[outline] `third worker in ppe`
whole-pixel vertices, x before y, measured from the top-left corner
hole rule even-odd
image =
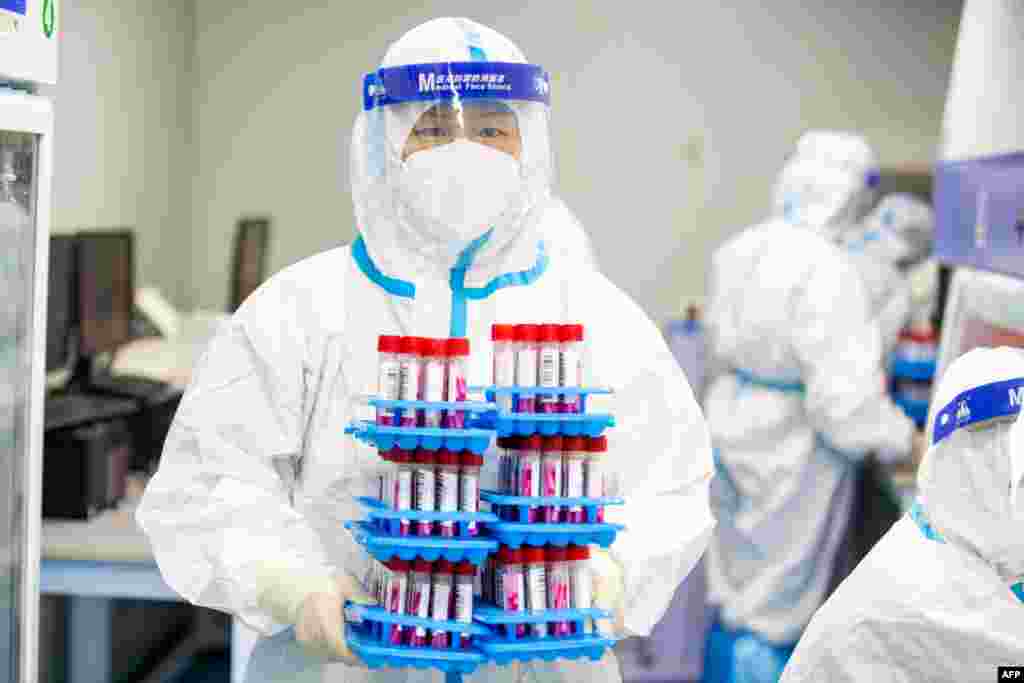
[[[826,597],[839,545],[846,529],[855,490],[856,464],[872,450],[888,461],[909,457],[915,438],[914,425],[885,394],[881,340],[861,279],[836,242],[844,230],[856,224],[871,199],[875,160],[863,139],[844,133],[814,132],[806,134],[782,173],[776,192],[776,216],[737,235],[715,251],[711,268],[707,320],[708,345],[717,367],[729,367],[709,385],[705,406],[719,471],[712,489],[717,525],[708,556],[709,601],[719,610],[705,649],[705,681],[767,682],[777,680],[805,625]]]
[[[608,463],[612,487],[627,503],[605,516],[628,527],[610,552],[596,553],[595,602],[614,610],[616,633],[647,635],[666,609],[674,591],[702,554],[713,527],[707,494],[713,470],[708,431],[695,400],[656,327],[631,300],[594,269],[549,253],[541,237],[559,228],[566,214],[553,209],[548,76],[503,35],[467,19],[436,19],[411,30],[387,50],[381,67],[365,79],[351,145],[351,180],[358,235],[353,244],[308,258],[276,274],[247,300],[211,344],[175,417],[158,470],[137,512],[167,582],[191,602],[231,613],[268,636],[293,625],[297,642],[321,659],[323,680],[352,682],[442,683],[443,672],[408,668],[368,671],[346,645],[341,614],[345,600],[365,601],[360,579],[368,574],[370,558],[343,529],[343,522],[363,516],[354,497],[373,495],[382,463],[375,450],[346,438],[344,428],[355,416],[354,398],[376,392],[378,334],[470,339],[469,385],[489,384],[492,323],[577,322],[585,324],[588,384],[613,387],[617,428],[611,433]],[[480,667],[469,681],[619,681],[619,670],[611,652],[601,661],[562,661]],[[483,486],[498,481],[494,452],[486,458]]]
[[[900,193],[885,196],[859,226],[842,235],[842,244],[863,280],[873,315],[878,324],[886,354],[892,351],[901,332],[915,314],[909,271],[921,263],[931,254],[934,222],[932,210],[927,204],[911,195]]]
[[[1018,418],[1024,393],[1024,352],[1002,347],[976,349],[953,361],[937,387],[929,423],[930,447],[918,472],[918,498],[910,512],[894,525],[812,619],[783,676],[784,683],[829,681],[834,683],[928,681],[951,683],[997,680],[997,666],[1024,665],[1024,478],[1024,423]]]

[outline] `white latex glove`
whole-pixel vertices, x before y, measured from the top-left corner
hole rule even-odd
[[[262,568],[260,580],[259,607],[269,612],[280,624],[294,624],[297,641],[311,654],[352,665],[360,665],[359,659],[349,650],[345,639],[344,606],[347,601],[367,605],[375,604],[376,600],[366,593],[358,581],[346,573],[333,578],[321,576],[306,576],[268,566]]]
[[[622,567],[611,555],[607,550],[600,548],[593,548],[591,553],[590,568],[592,579],[594,602],[594,607],[608,611],[614,616],[612,620],[597,620],[600,632],[605,635],[614,636],[625,636],[624,615],[624,580]]]

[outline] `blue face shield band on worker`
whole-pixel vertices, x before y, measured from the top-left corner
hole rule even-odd
[[[927,436],[931,444],[918,471],[917,500],[907,515],[895,524],[813,618],[784,673],[782,683],[807,683],[825,680],[983,680],[1008,663],[1024,661],[1024,606],[1021,602],[1024,573],[1024,518],[1020,509],[1020,491],[1024,477],[1024,425],[1019,418],[1024,396],[1024,352],[1004,347],[975,349],[953,361],[935,388]]]
[[[340,603],[367,598],[360,584],[374,565],[342,525],[364,515],[356,498],[375,495],[384,464],[376,451],[343,435],[344,426],[366,415],[357,397],[376,393],[378,335],[467,338],[471,351],[465,370],[469,386],[491,383],[491,328],[494,323],[585,323],[588,384],[613,387],[617,428],[608,443],[629,458],[609,459],[605,478],[626,503],[605,517],[632,530],[593,558],[595,604],[611,610],[617,635],[648,635],[706,546],[714,522],[707,503],[712,470],[708,432],[692,393],[657,328],[624,293],[580,259],[562,259],[546,248],[543,237],[567,227],[571,215],[552,200],[547,75],[505,37],[467,19],[438,19],[413,29],[389,48],[379,68],[362,82],[362,107],[353,127],[349,174],[358,235],[352,244],[314,256],[280,271],[247,300],[209,346],[170,430],[158,473],[149,484],[137,515],[169,584],[194,603],[228,612],[264,636],[251,680],[343,680],[347,683],[440,683],[445,675],[437,670],[395,669],[369,671],[346,649]],[[468,683],[621,681],[613,654],[598,663],[580,660],[480,666]],[[480,474],[484,487],[497,483],[498,457],[491,450]],[[661,532],[666,519],[682,520],[669,535]],[[613,408],[597,399],[587,407],[598,412]]]

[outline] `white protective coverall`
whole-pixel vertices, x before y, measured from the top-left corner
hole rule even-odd
[[[592,240],[581,222],[569,208],[565,202],[559,198],[555,198],[552,211],[557,214],[561,214],[557,220],[552,220],[547,223],[552,228],[550,232],[542,236],[552,258],[564,260],[582,261],[584,265],[596,269],[600,268]]]
[[[370,559],[343,528],[343,522],[363,516],[353,497],[373,494],[382,464],[375,451],[344,436],[344,428],[357,416],[352,397],[376,392],[378,335],[465,336],[471,341],[469,384],[488,384],[491,379],[491,324],[578,321],[586,325],[588,384],[615,387],[612,406],[618,425],[610,434],[610,481],[627,502],[605,518],[627,525],[611,553],[621,572],[620,622],[626,633],[647,635],[666,609],[675,589],[697,562],[713,529],[707,494],[713,470],[707,426],[682,373],[655,326],[633,302],[597,271],[547,255],[541,237],[565,214],[552,210],[547,104],[537,100],[507,103],[517,118],[523,149],[516,165],[517,186],[497,188],[508,193],[505,211],[474,233],[421,218],[430,212],[461,211],[473,202],[448,203],[440,190],[435,197],[411,197],[418,189],[428,193],[430,184],[457,193],[473,181],[475,166],[424,176],[425,190],[408,184],[409,174],[424,171],[412,161],[469,157],[495,167],[498,152],[462,138],[403,158],[402,150],[420,116],[435,103],[421,100],[365,110],[356,118],[352,144],[352,190],[360,237],[353,244],[308,258],[277,273],[248,299],[213,341],[200,363],[170,431],[159,470],[148,487],[137,516],[150,539],[164,578],[190,602],[229,612],[268,635],[289,624],[277,623],[261,602],[268,565],[293,576],[292,591],[342,573],[363,578]],[[437,65],[456,73],[521,74],[522,53],[504,36],[465,19],[436,19],[410,31],[387,51],[380,75],[388,66]],[[611,653],[601,662],[561,661],[497,668],[485,665],[469,681],[618,681],[621,676]],[[305,677],[347,682],[441,683],[444,675],[432,670],[368,670],[324,661]],[[482,479],[493,487],[497,480],[496,457],[487,457]],[[546,94],[546,82],[538,82],[535,96]]]
[[[833,683],[942,681],[948,682],[996,680],[998,666],[1024,664],[1024,538],[1024,500],[1020,490],[1024,481],[1024,425],[1018,417],[1024,385],[1024,354],[1015,348],[974,349],[953,362],[938,386],[929,423],[930,446],[918,474],[919,498],[913,509],[892,528],[814,616],[781,679],[786,683],[829,681]],[[954,431],[935,443],[932,434],[945,418]]]
[[[808,133],[815,145],[802,144],[781,175],[776,206],[786,205],[792,223],[781,216],[745,230],[715,252],[710,273],[707,331],[716,366],[732,368],[713,381],[706,395],[705,409],[717,457],[718,475],[713,486],[713,505],[718,523],[708,556],[709,601],[720,608],[719,623],[728,632],[753,634],[758,647],[735,648],[732,658],[757,660],[766,650],[790,648],[826,595],[839,543],[847,526],[858,460],[874,449],[890,460],[907,456],[912,449],[913,423],[886,397],[880,338],[861,279],[833,238],[857,219],[856,209],[866,205],[874,159],[863,139],[844,134]],[[773,674],[744,679],[715,657],[729,649],[709,641],[704,680],[772,680]],[[826,188],[814,188],[815,162],[820,165]],[[800,150],[809,145],[816,156],[804,158]],[[806,207],[801,202],[822,199],[823,205]]]
[[[911,195],[901,193],[885,196],[859,226],[843,235],[842,243],[863,280],[873,315],[878,323],[885,351],[891,351],[898,339],[900,333],[911,320],[913,310],[909,270],[923,261],[931,252],[934,224],[933,213],[929,205]]]

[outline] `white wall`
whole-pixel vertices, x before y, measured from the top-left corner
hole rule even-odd
[[[476,0],[424,3],[413,9],[398,0],[281,2],[262,0],[235,3],[199,0],[196,17],[195,200],[192,302],[221,307],[226,299],[228,252],[235,219],[244,212],[267,212],[276,220],[271,262],[274,269],[352,237],[354,228],[347,181],[347,138],[358,107],[361,75],[379,61],[388,43],[413,26],[437,14],[465,15],[493,26],[519,42],[531,60],[551,70],[560,192],[592,233],[603,268],[657,319],[678,311],[683,297],[702,294],[706,263],[713,247],[729,234],[763,217],[773,176],[798,135],[809,126],[861,129],[873,140],[884,163],[931,160],[937,143],[959,12],[956,0],[889,3],[882,0],[836,3],[790,0],[762,3],[727,0],[720,3],[540,1],[513,3]],[[687,161],[696,145],[704,162]]]
[[[185,302],[192,247],[190,243],[192,153],[190,143],[193,38],[192,0],[137,0],[129,4],[105,0],[64,0],[62,7],[58,85],[46,90],[56,101],[53,219],[54,232],[129,226],[136,228],[136,282],[157,285],[177,301]]]

